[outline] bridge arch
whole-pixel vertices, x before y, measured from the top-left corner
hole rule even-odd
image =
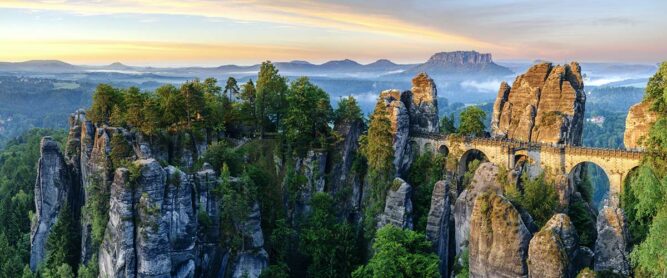
[[[461,191],[467,185],[466,183],[470,180],[465,180],[472,177],[466,177],[465,173],[467,172],[472,165],[471,163],[476,160],[481,161],[476,166],[484,162],[488,162],[489,160],[487,155],[483,152],[481,150],[472,148],[464,152],[458,160],[457,171],[457,175],[459,178],[459,183],[458,187]]]
[[[611,181],[609,173],[601,166],[593,162],[587,161],[582,161],[574,166],[567,174],[568,179],[575,190],[591,190],[587,192],[580,192],[583,194],[590,194],[590,201],[594,208],[600,209],[605,200],[610,197],[610,181]]]
[[[446,144],[441,144],[438,148],[437,150],[439,154],[446,156],[450,155],[449,154],[449,149]]]

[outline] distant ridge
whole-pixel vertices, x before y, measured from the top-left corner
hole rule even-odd
[[[480,53],[476,51],[455,51],[453,52],[440,52],[433,55],[424,63],[416,66],[405,71],[403,74],[414,75],[423,72],[433,76],[455,77],[459,75],[486,76],[506,76],[514,73],[510,69],[499,65],[493,62],[491,53]]]

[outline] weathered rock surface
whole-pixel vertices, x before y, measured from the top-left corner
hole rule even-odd
[[[450,186],[448,180],[442,180],[435,183],[431,199],[431,204],[428,216],[426,230],[426,236],[432,243],[440,259],[440,270],[441,276],[446,277],[449,273],[449,265],[454,253],[451,247],[453,242],[453,233],[454,223],[451,211],[452,202],[449,194]]]
[[[198,225],[195,213],[195,208],[196,204],[193,199],[194,189],[186,174],[172,165],[165,168],[167,181],[166,182],[165,197],[163,205],[164,216],[167,220],[168,237],[170,246],[172,273],[179,273],[188,277],[194,275],[196,234]]]
[[[57,142],[50,137],[44,137],[41,142],[40,149],[41,155],[37,167],[37,178],[34,191],[34,195],[36,210],[35,215],[36,219],[33,223],[31,229],[31,241],[30,264],[31,269],[35,270],[38,265],[42,262],[46,255],[46,243],[52,227],[56,222],[61,209],[68,203],[71,209],[78,205],[75,201],[75,197],[78,189],[73,187],[69,168],[62,153],[61,152]]]
[[[556,214],[551,218],[539,232],[534,235],[530,242],[528,253],[528,269],[530,277],[552,277],[556,278],[563,277],[575,277],[578,271],[574,265],[575,254],[578,250],[578,240],[575,228],[567,215],[563,214]]]
[[[412,132],[431,133],[438,132],[438,127],[439,121],[437,99],[437,90],[434,81],[425,73],[421,73],[412,79],[412,86],[411,93],[412,103],[410,106],[410,120]]]
[[[630,267],[628,259],[628,248],[629,237],[626,220],[624,212],[621,208],[605,205],[599,212],[596,225],[598,233],[597,239],[595,243],[594,269],[597,271],[608,270],[626,276],[630,274]]]
[[[486,192],[476,198],[470,222],[469,257],[470,277],[525,277],[528,273],[526,261],[531,234],[525,226],[519,213],[508,200],[494,192]]]
[[[120,168],[115,171],[114,180],[111,187],[111,191],[109,215],[109,220],[107,224],[104,239],[100,247],[98,264],[101,277],[136,277],[136,266],[137,262],[135,250],[135,222],[136,218],[134,204],[134,193],[131,187],[129,179],[129,171],[124,168]]]
[[[397,177],[393,182],[392,189],[389,190],[386,199],[384,212],[379,216],[378,229],[386,225],[391,224],[397,227],[402,228],[412,229],[413,227],[412,209],[413,209],[411,200],[412,194],[412,187],[407,182]]]
[[[650,110],[650,102],[644,101],[634,105],[629,109],[626,121],[624,136],[624,146],[627,148],[642,148],[641,139],[647,137],[651,126],[657,119],[658,115],[654,112]]]
[[[470,232],[470,221],[475,201],[479,194],[488,191],[502,193],[502,186],[497,182],[498,167],[492,163],[487,162],[480,165],[476,171],[474,176],[468,188],[463,191],[458,197],[455,202],[454,210],[455,232],[456,254],[459,254],[463,247],[467,246]]]
[[[264,269],[268,266],[268,254],[264,249],[264,240],[261,225],[261,221],[259,204],[255,202],[252,207],[247,219],[242,225],[243,235],[245,239],[244,250],[238,256],[234,268],[232,277],[238,278],[245,277],[255,278],[259,276]]]
[[[384,103],[387,114],[391,123],[391,130],[394,138],[393,143],[394,155],[394,159],[393,163],[398,177],[408,169],[412,159],[412,151],[408,144],[410,128],[410,122],[409,105],[411,102],[411,92],[409,91],[401,92],[397,90],[386,90],[381,93],[380,97]]]
[[[197,212],[206,220],[206,224],[198,221],[198,228],[196,258],[196,271],[200,277],[217,277],[223,275],[226,264],[222,262],[227,254],[225,249],[219,247],[220,237],[220,220],[219,203],[214,191],[218,184],[217,175],[210,164],[205,163],[200,171],[194,175],[194,182],[197,189]]]
[[[568,65],[554,66],[550,63],[542,63],[534,65],[525,73],[517,77],[511,87],[502,82],[495,102],[491,126],[493,136],[510,138],[523,141],[553,143],[562,143],[574,145],[581,145],[585,99],[584,86],[579,63],[573,62]]]

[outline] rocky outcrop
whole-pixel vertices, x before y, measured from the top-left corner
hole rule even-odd
[[[494,106],[491,128],[493,136],[532,142],[557,143],[580,145],[582,138],[585,99],[584,86],[579,63],[573,62],[567,65],[560,65],[554,66],[550,63],[542,63],[534,65],[525,73],[517,77],[511,87],[506,82],[501,84]]]
[[[99,253],[99,261],[100,275],[104,277],[167,277],[171,276],[184,277],[193,277],[195,269],[195,242],[197,225],[193,201],[193,186],[184,173],[172,166],[163,169],[158,162],[152,159],[134,161],[137,170],[135,174],[122,167],[116,170],[111,188],[111,199],[108,223]]]
[[[386,225],[391,224],[397,227],[411,229],[413,228],[412,208],[412,186],[400,178],[396,178],[393,182],[392,188],[388,192],[386,199],[384,211],[379,217],[378,228],[380,228]]]
[[[68,203],[71,210],[79,205],[76,199],[79,188],[73,187],[70,168],[66,162],[65,158],[61,152],[57,142],[50,137],[44,137],[41,142],[40,149],[41,155],[37,167],[37,178],[34,191],[35,207],[35,220],[32,225],[31,230],[30,268],[34,271],[39,264],[43,261],[46,255],[46,243],[52,227],[56,222],[61,211]]]
[[[439,117],[438,113],[437,96],[437,90],[434,81],[425,73],[421,73],[412,79],[412,86],[411,93],[412,102],[410,106],[410,120],[411,132],[432,133],[438,132]]]
[[[647,137],[651,126],[656,121],[658,117],[657,113],[650,111],[650,101],[643,101],[632,106],[629,110],[626,120],[624,138],[624,147],[632,149],[642,147],[641,140]]]
[[[454,223],[451,211],[452,202],[449,194],[450,186],[448,180],[442,180],[435,183],[431,199],[431,204],[427,220],[426,233],[427,238],[432,242],[440,261],[440,270],[441,276],[446,277],[449,273],[449,264],[453,256],[453,248],[449,248],[453,245],[453,233]]]
[[[595,244],[594,267],[595,271],[600,271],[607,270],[624,276],[628,276],[630,272],[630,267],[628,259],[628,249],[629,237],[625,215],[621,208],[605,205],[599,212],[596,225],[598,234]]]
[[[114,180],[111,187],[109,218],[106,228],[105,236],[99,251],[99,269],[101,277],[136,277],[136,267],[135,238],[135,223],[136,217],[134,205],[134,193],[131,187],[129,178],[130,174],[128,170],[124,168],[120,168],[115,171]]]
[[[469,259],[470,277],[525,277],[528,273],[526,261],[531,234],[524,224],[519,213],[508,200],[494,192],[485,192],[477,197],[473,209],[470,222]]]
[[[470,221],[475,201],[478,195],[487,191],[502,193],[502,186],[497,182],[498,167],[492,163],[486,162],[488,163],[482,163],[475,172],[475,174],[471,183],[456,199],[454,209],[455,232],[456,252],[458,255],[463,248],[468,245],[468,242],[470,230]]]
[[[197,272],[203,277],[217,277],[223,274],[226,264],[222,262],[227,254],[225,249],[219,247],[220,237],[220,219],[219,204],[214,190],[218,185],[217,175],[210,164],[204,163],[202,169],[194,175],[194,182],[197,189],[197,196],[198,225],[196,260]]]
[[[579,269],[575,268],[576,253],[578,252],[578,240],[576,231],[568,216],[564,214],[556,214],[551,218],[539,232],[534,235],[530,242],[528,253],[528,269],[530,277],[552,277],[556,278],[565,277],[575,277]]]
[[[397,90],[386,90],[381,93],[380,98],[384,105],[383,109],[387,112],[388,117],[391,123],[391,129],[394,140],[393,141],[394,159],[393,163],[398,177],[408,169],[412,159],[412,151],[408,144],[410,128],[410,122],[409,105],[411,102],[411,92],[409,91],[401,92]]]
[[[246,277],[253,278],[257,278],[266,267],[268,267],[268,254],[264,249],[264,239],[261,227],[260,209],[259,205],[256,201],[252,207],[246,221],[241,225],[244,239],[244,249],[237,257],[233,272],[232,277],[237,278]]]

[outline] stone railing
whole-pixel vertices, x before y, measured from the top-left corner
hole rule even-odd
[[[515,149],[542,150],[549,151],[563,151],[568,155],[580,155],[604,157],[619,157],[635,159],[641,159],[644,153],[643,151],[635,149],[623,149],[603,148],[572,146],[565,144],[534,142],[528,142],[505,138],[476,137],[452,135],[445,135],[437,133],[414,133],[411,137],[442,141],[448,140],[452,142],[479,144],[490,146],[496,146],[507,147]]]

